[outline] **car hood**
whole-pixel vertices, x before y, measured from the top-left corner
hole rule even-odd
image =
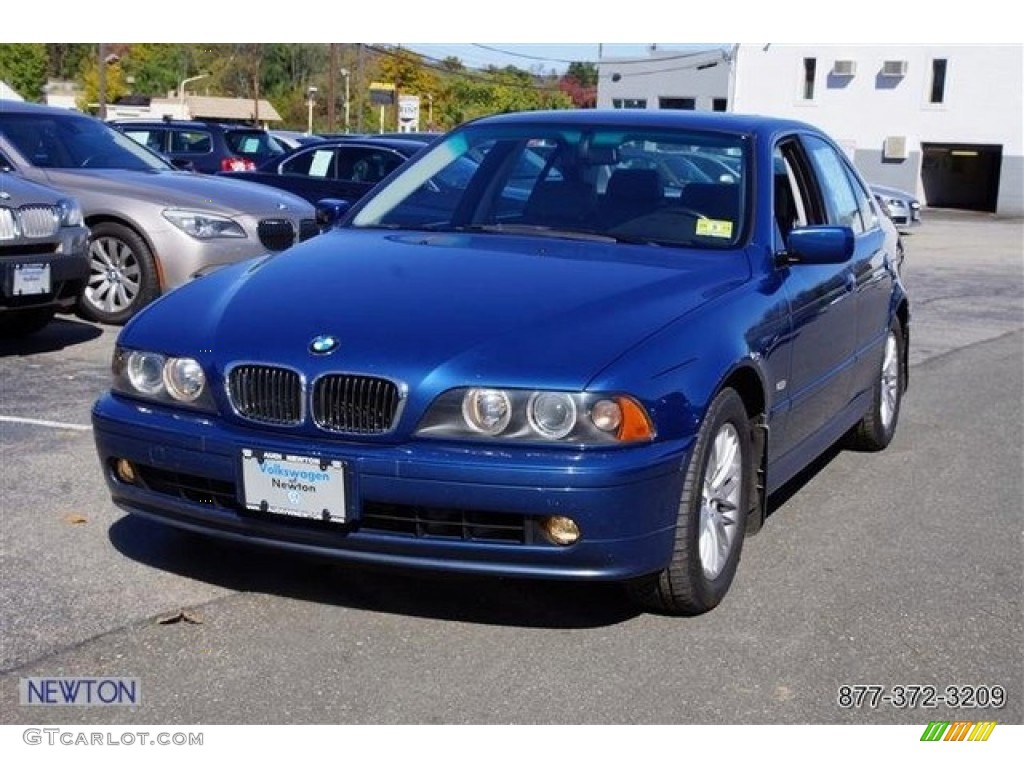
[[[879,185],[871,185],[871,189],[873,192],[887,196],[904,200],[913,200],[915,199],[914,195],[900,189]]]
[[[110,169],[45,169],[51,185],[67,190],[80,197],[87,214],[102,206],[104,197],[151,201],[166,207],[196,208],[231,215],[249,214],[255,216],[279,214],[285,211],[312,213],[310,204],[301,198],[280,190],[231,179],[174,171],[141,171]]]
[[[324,234],[277,256],[225,268],[169,294],[140,315],[122,332],[123,345],[199,357],[221,371],[232,362],[267,362],[299,369],[309,378],[327,370],[386,376],[406,383],[412,391],[436,392],[466,384],[584,389],[593,376],[633,346],[672,321],[750,276],[745,252],[711,252],[539,238],[486,235],[433,235],[342,230]],[[335,335],[341,344],[333,355],[318,357],[309,352],[312,339],[321,334]]]

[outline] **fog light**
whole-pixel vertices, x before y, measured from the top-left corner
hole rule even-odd
[[[129,484],[136,484],[137,476],[133,466],[128,460],[122,458],[116,460],[114,466],[115,474],[120,481]]]
[[[567,546],[575,543],[580,537],[580,530],[578,526],[572,519],[562,516],[553,516],[544,519],[541,523],[541,527],[544,534],[552,543],[562,546]]]

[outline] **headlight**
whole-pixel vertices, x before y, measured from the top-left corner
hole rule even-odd
[[[488,435],[498,435],[508,426],[511,416],[511,404],[508,395],[503,390],[473,388],[467,391],[462,402],[462,412],[464,420],[470,428]]]
[[[166,361],[163,367],[162,377],[164,386],[171,397],[181,402],[194,402],[203,392],[205,385],[205,374],[197,361],[190,358],[173,358]]]
[[[60,212],[60,218],[62,226],[74,227],[82,225],[83,221],[82,209],[77,201],[73,199],[60,199],[57,204]]]
[[[163,210],[163,216],[174,225],[191,236],[201,240],[220,238],[245,238],[246,234],[242,227],[236,222],[228,217],[206,212],[174,209]]]
[[[635,399],[622,395],[602,395],[587,393],[474,387],[449,390],[438,397],[431,405],[417,429],[416,436],[450,439],[488,440],[495,439],[541,443],[557,442],[584,445],[606,445],[648,441],[654,438],[653,424],[646,411]]]
[[[210,411],[214,411],[214,405],[206,383],[206,376],[199,362],[193,358],[169,356],[153,352],[138,350],[129,350],[119,347],[115,351],[112,365],[113,391],[158,402],[182,404]]]
[[[548,439],[560,439],[568,435],[575,428],[577,412],[575,404],[571,396],[565,393],[549,392],[534,392],[528,402],[528,419],[531,427],[539,434]]]

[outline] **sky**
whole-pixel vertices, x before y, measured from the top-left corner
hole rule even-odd
[[[241,14],[229,3],[204,3],[200,22],[194,14],[164,14],[157,23],[139,10],[138,0],[103,0],[102,13],[82,14],[80,0],[49,0],[46,24],[19,24],[17,10],[10,24],[0,25],[0,42],[223,42],[368,42],[393,40],[430,55],[456,55],[471,67],[512,64],[528,70],[533,62],[561,70],[572,60],[596,61],[599,43],[607,56],[643,57],[650,42],[662,37],[695,41],[687,44],[658,43],[659,47],[677,49],[684,45],[705,47],[703,41],[839,44],[989,43],[1024,44],[1023,27],[1006,21],[1005,0],[971,0],[965,13],[923,12],[921,3],[863,0],[840,12],[816,0],[731,0],[727,3],[648,0],[598,5],[549,0],[513,0],[508,3],[487,3],[480,0],[391,0],[340,4],[337,0],[308,0],[267,13]],[[486,51],[482,45],[506,52]]]
[[[675,51],[688,51],[722,47],[727,44],[659,43],[554,43],[530,44],[418,43],[411,41],[401,45],[425,56],[442,59],[448,56],[456,56],[467,66],[472,68],[503,67],[510,64],[522,69],[530,70],[539,64],[547,71],[553,69],[560,72],[565,71],[571,61],[597,62],[599,56],[623,58],[647,58],[651,45],[656,45],[658,50]]]

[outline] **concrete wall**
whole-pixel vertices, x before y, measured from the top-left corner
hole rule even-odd
[[[744,44],[735,48],[731,102],[734,112],[792,117],[819,126],[841,143],[870,181],[906,188],[926,201],[920,179],[921,143],[1001,145],[1003,154],[997,213],[1024,216],[1022,161],[1024,154],[1024,46],[893,45],[889,46]],[[933,59],[947,59],[945,96],[941,104],[930,103]],[[906,137],[907,160],[883,161],[881,155],[886,137]],[[803,99],[804,58],[816,58],[817,72],[813,99]],[[901,77],[884,77],[881,72],[884,61],[907,61],[907,73]],[[856,74],[842,78],[833,73],[835,60],[856,61]]]
[[[648,109],[659,109],[659,98],[696,98],[696,110],[711,111],[714,98],[728,98],[730,68],[725,51],[699,52],[667,51],[652,51],[647,59],[606,58],[599,61],[597,108],[612,108],[614,99],[646,99]]]

